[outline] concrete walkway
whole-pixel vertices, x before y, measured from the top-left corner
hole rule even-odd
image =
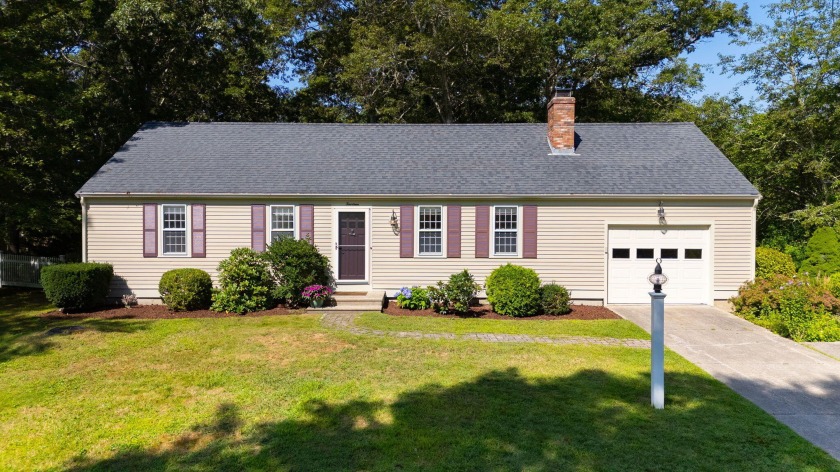
[[[790,427],[802,436],[840,460],[840,361],[781,337],[742,319],[718,309],[706,306],[668,306],[666,298],[665,329],[665,345],[695,364]],[[650,331],[650,306],[633,305],[629,306],[609,306],[616,313]],[[667,404],[667,368],[666,364],[666,408]]]

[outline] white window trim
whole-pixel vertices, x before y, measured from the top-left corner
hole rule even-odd
[[[292,208],[293,220],[293,239],[299,239],[299,214],[298,205],[290,204],[276,204],[274,205],[266,205],[266,247],[272,243],[272,234],[274,230],[272,228],[272,209],[281,207]],[[287,230],[276,230],[279,231],[289,231]]]
[[[158,254],[162,257],[169,257],[178,258],[191,257],[192,251],[191,243],[192,237],[191,205],[183,203],[162,203],[158,205]],[[182,253],[164,253],[164,226],[163,221],[164,207],[172,207],[179,206],[184,207],[185,213],[185,246],[186,252]]]
[[[523,213],[521,205],[516,205],[510,204],[508,205],[494,205],[491,209],[490,222],[489,253],[491,258],[521,258],[523,241]],[[517,227],[516,231],[517,235],[517,253],[495,253],[495,236],[496,232],[495,223],[496,208],[516,208],[517,214]]]
[[[447,207],[443,205],[433,205],[419,205],[415,206],[414,231],[414,247],[415,257],[422,258],[447,258]],[[436,207],[440,208],[441,214],[441,253],[420,253],[420,240],[419,236],[420,230],[420,208],[427,208],[430,207]]]

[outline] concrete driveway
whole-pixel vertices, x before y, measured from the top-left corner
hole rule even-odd
[[[669,306],[666,298],[665,321],[665,345],[695,364],[790,427],[802,436],[840,460],[840,361],[779,336],[722,310],[707,306]],[[650,305],[622,305],[608,307],[620,315],[650,332]],[[667,367],[666,363],[666,409],[667,405]]]

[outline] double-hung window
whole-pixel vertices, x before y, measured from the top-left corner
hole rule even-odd
[[[187,255],[187,205],[162,205],[162,254],[167,255]]]
[[[288,206],[270,206],[270,240],[273,241],[282,238],[295,237],[295,223],[294,206],[286,205]]]
[[[418,254],[430,256],[443,256],[443,227],[442,206],[418,206]]]
[[[519,248],[519,212],[517,206],[496,206],[494,209],[493,242],[495,256],[517,256]]]

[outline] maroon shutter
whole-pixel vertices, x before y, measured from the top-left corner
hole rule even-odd
[[[400,258],[410,258],[414,257],[414,207],[409,205],[400,206]]]
[[[523,258],[537,258],[537,236],[538,220],[537,215],[538,213],[537,206],[533,205],[523,206]]]
[[[300,239],[304,239],[314,244],[314,205],[299,205],[299,217],[300,221],[299,226],[299,233]]]
[[[157,204],[143,204],[143,257],[157,257]]]
[[[447,257],[452,258],[461,258],[461,205],[449,205],[447,208]]]
[[[202,204],[192,204],[192,257],[198,258],[202,258],[206,257],[206,205]]]
[[[489,258],[489,247],[490,243],[489,238],[490,214],[490,206],[476,206],[475,211],[475,258]]]
[[[266,216],[266,209],[265,205],[251,205],[251,246],[253,250],[260,252],[265,251],[266,237],[266,226],[265,222]]]

